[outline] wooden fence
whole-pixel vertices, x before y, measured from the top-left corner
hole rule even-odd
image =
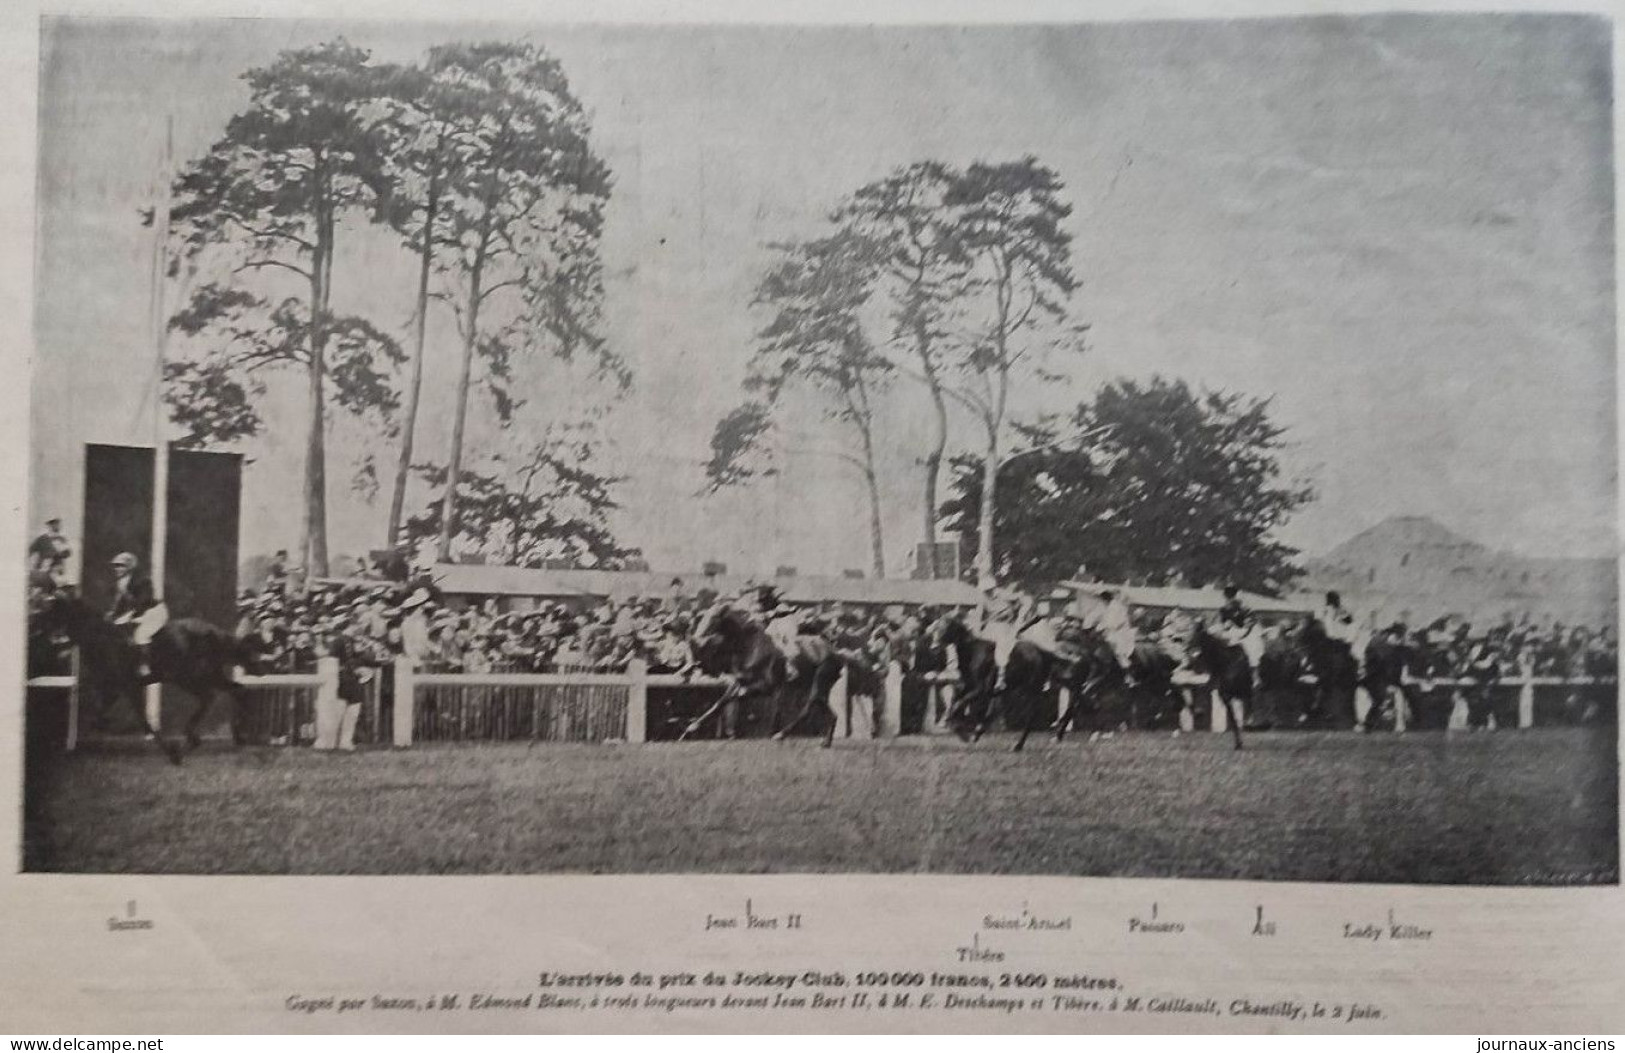
[[[1618,678],[1606,677],[1568,678],[1536,675],[1527,666],[1515,676],[1503,676],[1490,683],[1489,689],[1503,704],[1491,708],[1515,714],[1515,719],[1497,720],[1498,726],[1524,728],[1560,723],[1552,718],[1554,706],[1539,706],[1541,689],[1615,687]],[[1211,690],[1208,676],[1182,671],[1175,674],[1173,683],[1184,703],[1180,719],[1183,730],[1195,730],[1201,710],[1206,710],[1208,727],[1216,733],[1229,730],[1224,706],[1212,704]],[[908,681],[926,691],[921,731],[928,734],[948,732],[943,721],[961,684],[954,672],[911,674]],[[1468,693],[1485,685],[1462,679],[1423,679],[1406,676],[1404,683],[1414,703],[1421,696],[1448,691],[1449,716],[1442,725],[1450,730],[1468,727]],[[1418,721],[1408,705],[1393,704],[1395,731],[1405,732]],[[1355,716],[1362,721],[1373,701],[1362,686],[1355,693]],[[1066,711],[1070,693],[1063,687],[1056,692],[1058,712]],[[1307,677],[1300,685],[1309,687],[1315,682]],[[887,683],[899,674],[894,670]],[[1385,698],[1382,703],[1392,704],[1394,700]]]
[[[279,745],[308,743],[319,749],[349,748],[358,737],[369,742],[375,736],[368,731],[370,710],[372,727],[376,728],[380,677],[370,679],[367,696],[358,712],[351,712],[338,698],[338,662],[332,658],[318,659],[316,671],[309,673],[238,676],[237,682],[247,690],[248,707],[236,715],[238,732],[250,741]],[[77,675],[33,677],[26,681],[26,689],[62,693],[68,707],[64,747],[75,751],[83,737],[83,717]]]
[[[350,748],[357,742],[408,747],[416,742],[513,740],[636,743],[674,737],[670,729],[650,727],[655,714],[670,708],[651,704],[651,690],[668,694],[694,689],[709,690],[712,701],[728,682],[721,679],[650,674],[642,661],[634,661],[625,673],[451,673],[418,671],[404,658],[366,678],[363,705],[351,709],[338,699],[338,663],[322,658],[313,673],[239,677],[254,701],[238,725],[251,741],[282,745],[309,743],[321,749]],[[894,737],[915,729],[939,734],[960,682],[953,672],[914,674],[892,662],[871,698],[851,692],[844,674],[832,693],[839,737]],[[1524,728],[1552,722],[1553,706],[1540,706],[1540,690],[1612,687],[1615,679],[1543,677],[1525,669],[1518,676],[1500,678],[1491,689],[1502,699],[1497,708],[1516,718],[1496,723]],[[1179,722],[1188,731],[1204,721],[1213,732],[1227,731],[1225,708],[1211,703],[1207,677],[1180,672],[1173,683],[1185,702]],[[1450,679],[1406,680],[1414,697],[1449,691],[1450,716],[1443,727],[1466,727],[1468,682]],[[79,698],[74,675],[30,678],[28,688],[64,692],[68,698],[67,748],[74,749],[81,738]],[[1406,731],[1417,719],[1407,706],[1394,706],[1395,730]],[[1356,694],[1356,716],[1362,717],[1372,702],[1362,687]],[[1064,710],[1069,700],[1065,688],[1057,693],[1057,708]],[[924,712],[904,713],[906,699]]]

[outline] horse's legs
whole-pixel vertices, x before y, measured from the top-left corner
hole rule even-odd
[[[1056,743],[1062,742],[1066,731],[1074,722],[1084,694],[1093,682],[1093,679],[1075,685],[1069,692],[1069,700],[1065,711],[1061,713],[1054,727]]]
[[[230,726],[231,736],[234,747],[240,747],[247,744],[246,736],[242,729],[241,720],[241,713],[246,701],[245,693],[242,686],[233,682],[227,689],[231,704],[230,718]]]
[[[154,726],[148,717],[145,704],[145,691],[138,679],[132,679],[129,683],[112,689],[129,700],[139,723],[144,730],[147,737],[157,742],[172,764],[182,764],[182,755],[179,747],[165,742],[161,735],[161,729]]]
[[[1012,752],[1021,752],[1028,738],[1038,721],[1045,692],[1045,684],[1038,684],[1022,692],[1024,710],[1021,722],[1022,728]]]
[[[809,690],[800,708],[792,719],[778,729],[771,737],[775,740],[781,740],[801,725],[812,712],[819,701],[815,682]]]
[[[213,687],[201,686],[192,690],[199,701],[186,725],[185,734],[186,747],[190,750],[198,748],[201,744],[200,728],[215,699],[216,691]]]
[[[1217,692],[1225,708],[1229,726],[1233,738],[1235,750],[1243,749],[1242,733],[1239,707],[1229,691],[1222,690]]]
[[[816,702],[820,704],[827,718],[823,744],[823,748],[831,748],[836,728],[839,723],[839,716],[836,712],[833,700],[833,687],[840,674],[838,667],[833,677],[827,676],[814,678],[812,692]],[[848,706],[852,696],[848,692]]]
[[[1007,700],[1009,689],[1007,684],[1000,686],[996,684],[993,688],[982,693],[979,700],[975,724],[971,731],[970,741],[977,742],[991,725],[996,713],[1003,713],[1008,704]]]

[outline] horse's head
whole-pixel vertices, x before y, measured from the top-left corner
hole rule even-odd
[[[51,590],[39,590],[30,597],[29,616],[29,630],[31,635],[54,636],[66,636],[77,644],[85,643],[88,637],[105,623],[71,587],[59,587]]]
[[[962,617],[956,614],[946,614],[936,619],[930,626],[925,637],[926,646],[933,652],[940,653],[951,647],[955,647],[969,639],[971,634]]]
[[[745,627],[747,620],[743,612],[730,603],[723,601],[715,604],[706,610],[695,625],[692,635],[696,641],[711,639],[731,640],[737,638]]]
[[[731,672],[737,664],[739,655],[738,643],[747,624],[745,614],[727,602],[719,602],[708,608],[698,621],[691,635],[691,650],[702,670],[708,675],[716,676]]]

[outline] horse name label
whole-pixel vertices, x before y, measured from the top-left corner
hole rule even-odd
[[[154,928],[153,922],[149,919],[120,919],[110,917],[107,922],[109,931],[146,930],[150,930]]]
[[[1072,928],[1072,917],[1046,918],[1024,911],[1018,916],[983,915],[982,928],[988,930],[1067,931]]]
[[[754,910],[753,901],[747,898],[743,915],[743,926],[741,926],[741,916],[730,915],[726,916],[707,913],[703,929],[707,931],[721,929],[725,930],[770,931],[797,929],[801,927],[801,914],[791,913],[780,916],[759,914]]]
[[[1177,934],[1185,931],[1185,926],[1182,922],[1168,921],[1148,921],[1136,918],[1130,918],[1128,923],[1130,933],[1161,934]]]

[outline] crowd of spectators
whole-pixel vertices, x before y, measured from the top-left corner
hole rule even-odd
[[[278,552],[260,586],[239,595],[237,633],[245,642],[245,665],[255,673],[305,672],[323,655],[339,655],[347,666],[392,664],[397,657],[409,656],[421,670],[448,672],[622,672],[639,659],[654,673],[687,673],[696,667],[689,642],[699,617],[721,596],[708,588],[685,593],[676,580],[666,594],[584,602],[543,602],[532,609],[503,611],[492,601],[472,606],[447,604],[427,579],[384,580],[382,568],[358,562],[355,578],[306,580],[287,565],[286,552]],[[1375,632],[1409,648],[1413,676],[1446,678],[1471,668],[1513,678],[1528,670],[1544,678],[1616,677],[1619,645],[1614,629],[1508,619],[1479,632],[1461,618],[1445,618],[1415,629],[1397,623]],[[940,611],[896,605],[882,608],[822,604],[794,612],[847,656],[876,671],[895,661],[910,669],[926,664],[924,632]],[[38,596],[60,587],[70,549],[54,518],[30,548],[30,610]],[[1156,635],[1158,618],[1140,610],[1134,619],[1142,639]],[[1045,604],[1015,603],[1030,613],[1059,613]]]
[[[1500,678],[1519,677],[1527,670],[1537,677],[1578,679],[1618,676],[1618,642],[1614,631],[1556,622],[1546,626],[1508,619],[1480,632],[1465,620],[1446,618],[1409,634],[1408,642],[1414,655],[1412,675],[1438,678],[1491,675]],[[1392,635],[1404,636],[1403,625],[1389,628]]]
[[[542,602],[530,610],[500,611],[496,602],[454,606],[443,601],[427,581],[392,582],[358,579],[299,582],[274,570],[262,588],[241,593],[237,634],[244,639],[249,671],[260,673],[305,671],[322,655],[342,652],[348,663],[383,666],[405,655],[421,670],[437,672],[623,672],[635,660],[643,660],[651,673],[688,673],[696,670],[689,642],[698,620],[719,596],[709,590],[613,600],[605,599],[582,603]],[[824,604],[799,612],[847,655],[880,669],[893,659],[913,664],[929,613],[897,607],[878,611]]]

